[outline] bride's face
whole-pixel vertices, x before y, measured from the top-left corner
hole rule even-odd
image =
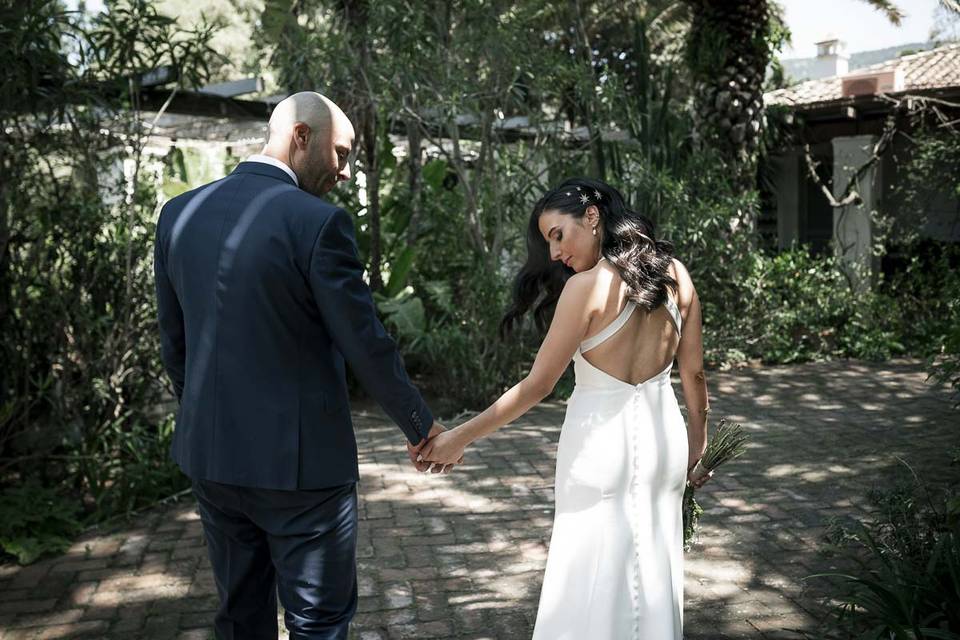
[[[538,222],[540,232],[549,246],[550,258],[561,262],[577,272],[585,271],[595,266],[598,260],[600,239],[599,235],[593,235],[593,229],[598,221],[598,213],[596,207],[590,206],[583,217],[578,218],[554,209],[549,209],[542,212]]]

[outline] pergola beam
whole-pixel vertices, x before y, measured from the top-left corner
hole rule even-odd
[[[219,118],[254,120],[264,120],[268,119],[274,105],[262,101],[246,100],[190,91],[177,91],[165,112],[180,114]],[[170,89],[143,89],[139,96],[140,108],[146,111],[159,111],[170,97]]]

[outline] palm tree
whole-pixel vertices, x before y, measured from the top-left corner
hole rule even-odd
[[[763,89],[764,75],[772,55],[788,37],[782,18],[782,8],[773,0],[685,0],[690,10],[690,29],[687,45],[687,61],[693,81],[693,104],[695,127],[699,143],[712,149],[725,159],[734,179],[745,190],[754,188],[760,136],[763,119]],[[889,0],[865,0],[886,15],[893,24],[898,25],[904,14]]]

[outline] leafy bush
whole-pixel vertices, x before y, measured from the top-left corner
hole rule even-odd
[[[47,553],[61,553],[70,546],[72,538],[80,532],[81,525],[78,519],[79,504],[76,500],[63,496],[56,488],[43,486],[34,481],[20,486],[6,488],[0,495],[0,551],[15,557],[20,564],[29,564]]]
[[[467,293],[445,297],[434,295],[432,302],[439,307],[443,305],[443,311],[425,343],[425,351],[431,362],[431,382],[435,388],[444,388],[449,399],[460,406],[473,408],[482,407],[528,374],[537,346],[537,337],[523,330],[502,341],[498,334],[499,323],[508,303],[510,291],[506,283],[478,269],[464,284]]]
[[[934,360],[932,364],[932,376],[939,381],[950,385],[957,401],[957,406],[960,407],[960,373],[960,322],[954,324],[950,331],[944,338],[941,352]]]
[[[91,523],[107,518],[130,513],[145,505],[158,501],[190,486],[190,481],[168,457],[174,429],[173,415],[165,415],[150,423],[118,421],[96,441],[98,447],[84,473],[91,478],[90,485],[103,488],[91,494],[92,501],[88,506],[89,513],[84,520]]]
[[[886,320],[891,315],[874,313],[884,303],[872,292],[857,292],[850,284],[839,260],[832,257],[814,257],[803,247],[770,257],[762,254],[754,255],[752,267],[745,275],[746,304],[744,309],[746,337],[740,342],[753,352],[749,354],[769,362],[789,363],[831,356],[863,358],[879,360],[903,352],[903,345],[898,342],[896,333]]]
[[[829,578],[834,585],[839,603],[825,633],[828,638],[848,638],[914,640],[923,638],[960,639],[960,501],[955,482],[945,489],[916,480],[897,483],[892,490],[870,492],[870,497],[876,508],[875,517],[867,522],[846,523],[834,521],[829,529],[828,540],[834,553],[854,562],[861,570],[856,574],[824,574],[810,578]]]
[[[174,20],[159,14],[151,3],[135,0],[117,2],[101,13],[65,12],[56,0],[29,0],[0,7],[4,32],[0,52],[11,64],[0,94],[0,335],[0,486],[11,487],[0,504],[0,522],[10,525],[3,544],[25,562],[62,547],[77,522],[91,522],[124,512],[154,497],[174,492],[183,485],[166,453],[170,429],[158,407],[169,395],[159,360],[152,274],[154,219],[158,196],[146,166],[144,124],[138,111],[140,77],[160,66],[171,65],[180,83],[201,82],[217,55],[207,45],[211,32],[205,25],[196,31],[178,29]],[[34,496],[32,507],[17,512]]]
[[[426,282],[420,285],[419,296],[412,287],[390,300],[378,296],[380,312],[385,315],[385,322],[397,337],[407,365],[436,400],[436,410],[444,416],[464,409],[480,407],[491,401],[526,374],[532,361],[536,337],[522,332],[505,341],[498,337],[498,326],[509,295],[506,281],[481,269],[475,269],[460,282]]]
[[[929,356],[931,378],[952,388],[958,408],[960,405],[960,273],[954,265],[960,263],[960,248],[945,251],[934,260],[920,260],[915,252],[908,266],[897,280],[891,284],[885,297],[898,306],[894,309],[902,320],[899,329],[910,350],[917,355]]]

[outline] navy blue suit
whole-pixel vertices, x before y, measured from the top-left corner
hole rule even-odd
[[[345,362],[413,445],[426,437],[434,419],[417,390],[410,384],[395,344],[379,322],[356,250],[352,218],[344,211],[300,189],[282,169],[263,163],[243,162],[225,178],[176,197],[163,206],[156,230],[155,266],[162,358],[180,402],[170,455],[193,481],[223,602],[215,626],[220,637],[270,637],[268,618],[248,611],[251,602],[265,596],[243,592],[234,582],[261,582],[279,570],[280,595],[287,610],[291,637],[343,637],[356,604],[355,573],[332,586],[321,570],[308,577],[294,568],[327,563],[331,556],[355,551],[357,454],[345,377]],[[290,557],[282,541],[287,530],[300,550],[305,536],[316,541],[311,556]],[[304,513],[305,503],[317,505],[313,524],[285,522],[282,513]],[[310,611],[335,602],[321,623],[294,609],[299,598]],[[317,597],[290,587],[285,599],[285,583],[298,584],[316,582]],[[344,606],[335,603],[352,587],[353,593]],[[331,541],[322,543],[321,529]]]

